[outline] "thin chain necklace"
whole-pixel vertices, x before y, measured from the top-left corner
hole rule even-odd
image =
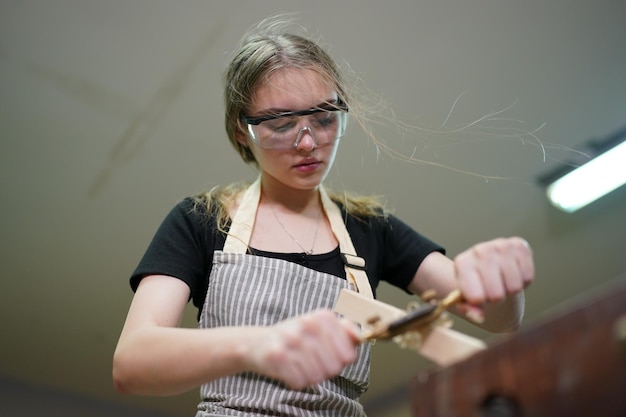
[[[277,213],[275,210],[273,205],[270,205],[270,208],[276,220],[283,230],[293,241],[299,247],[300,247],[305,254],[309,255],[313,254],[314,249],[319,229],[320,223],[321,211],[318,213],[316,229],[315,229],[313,241],[311,245],[311,249],[307,250],[287,229],[284,225],[279,218]]]

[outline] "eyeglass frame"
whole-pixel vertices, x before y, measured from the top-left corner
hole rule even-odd
[[[324,112],[334,112],[339,111],[347,113],[349,112],[349,108],[343,100],[338,99],[336,103],[332,103],[322,106],[318,106],[304,110],[284,112],[255,117],[247,116],[241,113],[240,120],[248,125],[249,125],[249,131],[252,125],[257,126],[263,122],[280,118],[304,116]],[[258,141],[250,131],[252,141],[259,146],[261,146]],[[293,145],[296,145],[299,141],[297,137]],[[297,136],[299,137],[302,132],[302,129]],[[308,131],[312,131],[309,127]],[[339,137],[335,139],[336,141]]]
[[[336,103],[329,104],[298,111],[293,111],[277,113],[263,116],[254,117],[242,115],[240,117],[241,121],[251,125],[258,125],[265,121],[281,118],[309,115],[326,111],[326,112],[343,111],[347,113],[349,109],[346,103],[339,98]]]

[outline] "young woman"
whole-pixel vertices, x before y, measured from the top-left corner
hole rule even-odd
[[[441,248],[383,209],[374,199],[327,193],[322,184],[331,168],[351,110],[351,100],[333,60],[315,42],[280,31],[281,25],[267,25],[246,36],[225,74],[226,130],[228,137],[245,162],[256,165],[260,176],[253,184],[232,184],[182,201],[168,214],[130,280],[135,294],[114,356],[113,377],[118,390],[127,394],[172,395],[200,386],[202,398],[197,416],[237,415],[326,416],[364,416],[358,399],[368,386],[370,345],[361,343],[357,326],[331,312],[340,290],[348,287],[367,295],[374,294],[379,281],[384,280],[415,295],[432,288],[441,297],[458,288],[466,301],[456,309],[462,315],[470,310],[484,313],[483,327],[493,331],[516,330],[523,314],[523,290],[535,277],[531,250],[523,238],[502,238],[476,245],[450,260]],[[199,329],[185,329],[177,327],[190,297],[199,310]]]

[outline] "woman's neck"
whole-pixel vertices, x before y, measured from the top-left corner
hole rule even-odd
[[[261,203],[268,204],[274,206],[281,206],[285,209],[297,213],[304,213],[310,211],[318,211],[321,207],[321,202],[319,192],[319,186],[312,189],[299,189],[288,186],[273,179],[264,177],[261,186]]]
[[[331,251],[337,244],[324,212],[319,191],[319,186],[311,189],[301,189],[289,187],[282,183],[272,180],[266,181],[262,180],[261,187],[261,195],[250,245],[254,248],[267,251],[293,253],[297,252],[314,253],[325,253]]]

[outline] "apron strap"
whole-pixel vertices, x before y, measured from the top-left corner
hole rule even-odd
[[[362,295],[369,298],[374,298],[370,284],[365,271],[365,260],[357,256],[356,251],[343,220],[339,207],[331,200],[323,186],[320,185],[319,190],[323,209],[327,215],[333,234],[338,241],[342,258],[344,262],[347,281]],[[259,176],[244,193],[230,227],[223,250],[225,252],[245,254],[248,248],[260,199],[261,187],[261,177]]]
[[[338,206],[329,197],[324,187],[320,184],[320,194],[323,207],[328,217],[333,232],[339,243],[341,255],[344,261],[346,277],[351,284],[355,286],[356,291],[369,298],[374,298],[370,283],[365,271],[365,260],[357,256],[355,249],[344,222],[343,223],[341,212]]]
[[[247,251],[253,228],[260,197],[260,189],[261,177],[259,176],[255,182],[251,184],[244,193],[230,227],[223,250],[224,252],[245,254]]]

